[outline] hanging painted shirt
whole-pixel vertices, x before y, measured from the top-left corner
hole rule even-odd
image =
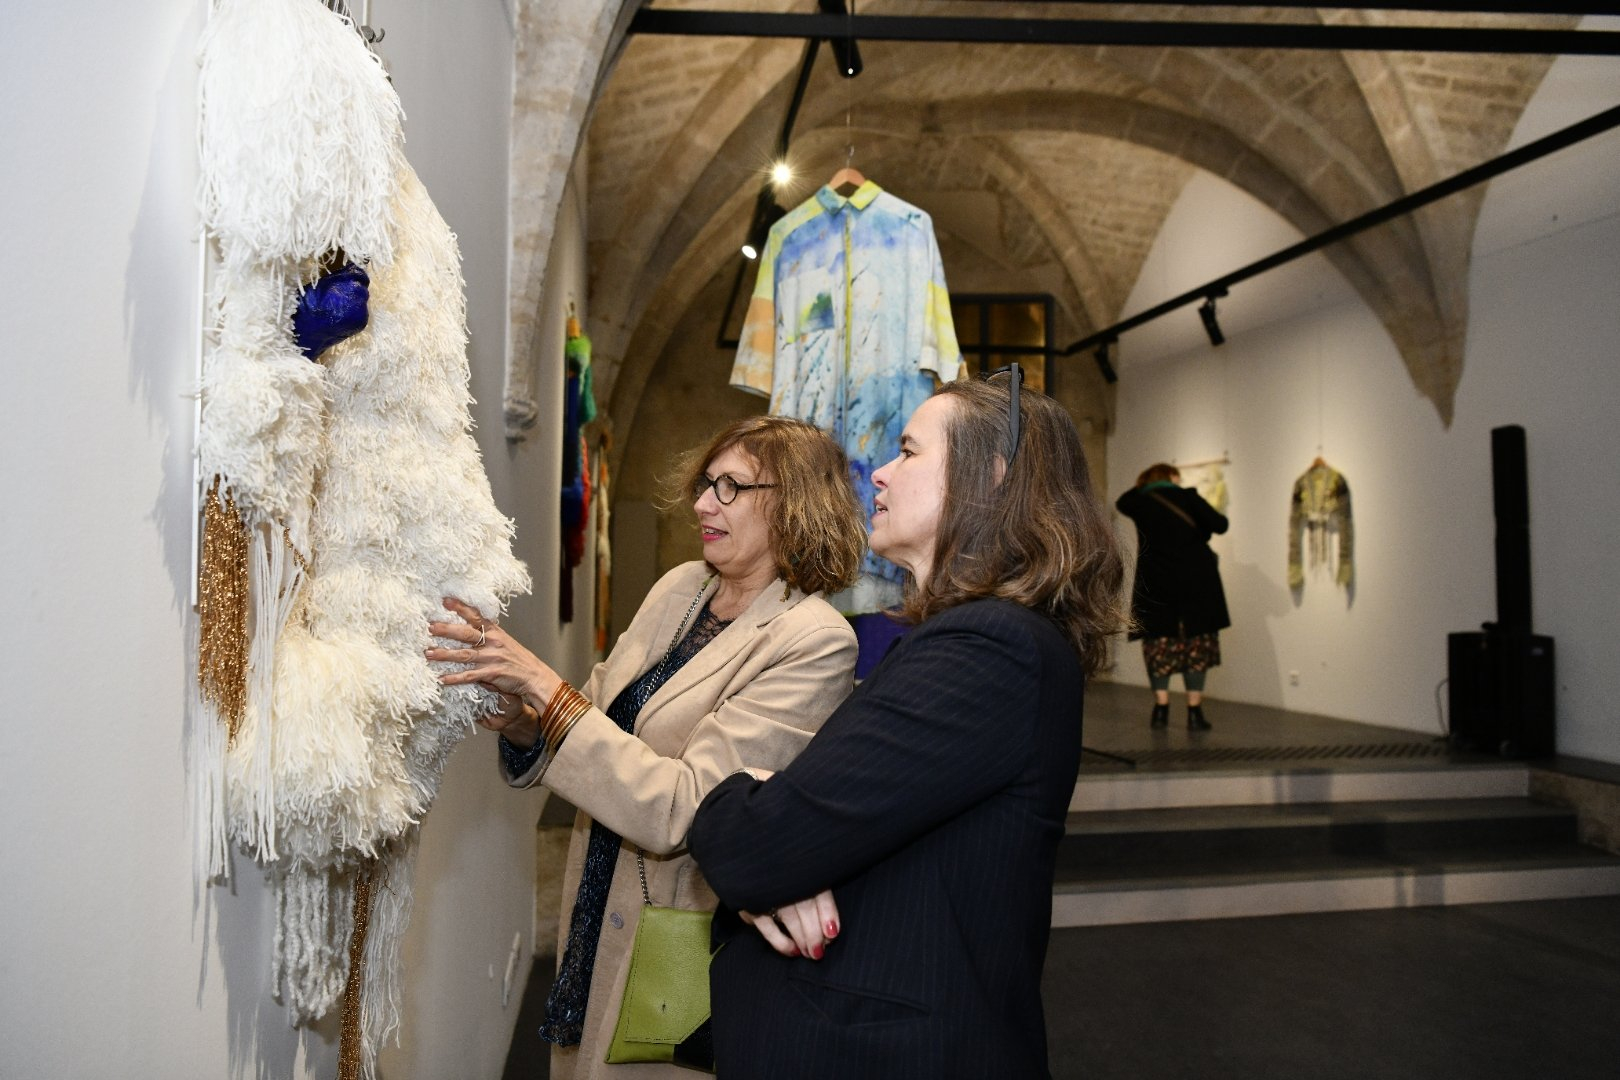
[[[837,439],[849,457],[857,498],[869,511],[875,493],[870,474],[898,454],[900,433],[913,410],[931,395],[937,381],[953,381],[962,369],[940,254],[929,215],[868,181],[847,198],[824,186],[771,228],[743,329],[730,385],[770,397],[770,413],[811,421]],[[901,581],[900,570],[869,552],[863,570],[889,582]]]

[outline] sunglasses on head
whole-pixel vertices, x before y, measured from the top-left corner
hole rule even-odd
[[[1009,415],[1009,448],[1006,459],[1009,469],[1015,457],[1020,443],[1021,433],[1021,419],[1020,406],[1023,375],[1021,364],[1015,361],[1008,365],[985,374],[986,381],[1005,373],[1009,375],[1010,388]]]

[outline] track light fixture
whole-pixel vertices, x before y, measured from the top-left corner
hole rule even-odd
[[[768,192],[762,192],[762,197],[756,205],[756,212],[746,240],[740,250],[746,259],[753,261],[759,258],[765,247],[770,228],[787,213],[773,200],[768,198]]]
[[[1098,367],[1106,383],[1113,384],[1117,382],[1118,376],[1110,360],[1110,347],[1115,344],[1115,339],[1106,339],[1097,346],[1094,357]]]
[[[1216,301],[1218,297],[1226,296],[1226,291],[1208,293],[1198,312],[1211,345],[1219,346],[1224,343],[1225,337],[1217,321]]]

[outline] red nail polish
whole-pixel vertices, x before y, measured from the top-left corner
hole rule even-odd
[[[826,932],[829,939],[834,938],[839,934],[839,925],[834,921],[829,921],[826,925]]]
[[[790,947],[791,950],[790,955],[793,957],[798,957],[802,955],[800,951],[796,945]]]
[[[812,950],[811,954],[813,959],[818,960],[822,958],[824,954],[823,946],[817,945]]]

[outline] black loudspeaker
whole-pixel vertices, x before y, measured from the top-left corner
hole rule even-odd
[[[1545,758],[1555,753],[1555,657],[1552,637],[1507,630],[1495,625],[1483,631],[1448,634],[1448,662],[1451,742],[1458,747],[1515,758]]]
[[[1526,440],[1524,428],[1516,424],[1491,429],[1493,503],[1496,527],[1495,548],[1498,625],[1509,631],[1528,634],[1531,626],[1530,543]]]
[[[1482,631],[1448,634],[1448,664],[1451,740],[1454,746],[1511,757],[1546,757],[1555,753],[1555,687],[1553,639],[1531,633],[1530,541],[1526,440],[1524,428],[1514,424],[1491,430],[1493,506],[1496,520],[1495,554],[1496,560],[1497,622],[1484,624]]]

